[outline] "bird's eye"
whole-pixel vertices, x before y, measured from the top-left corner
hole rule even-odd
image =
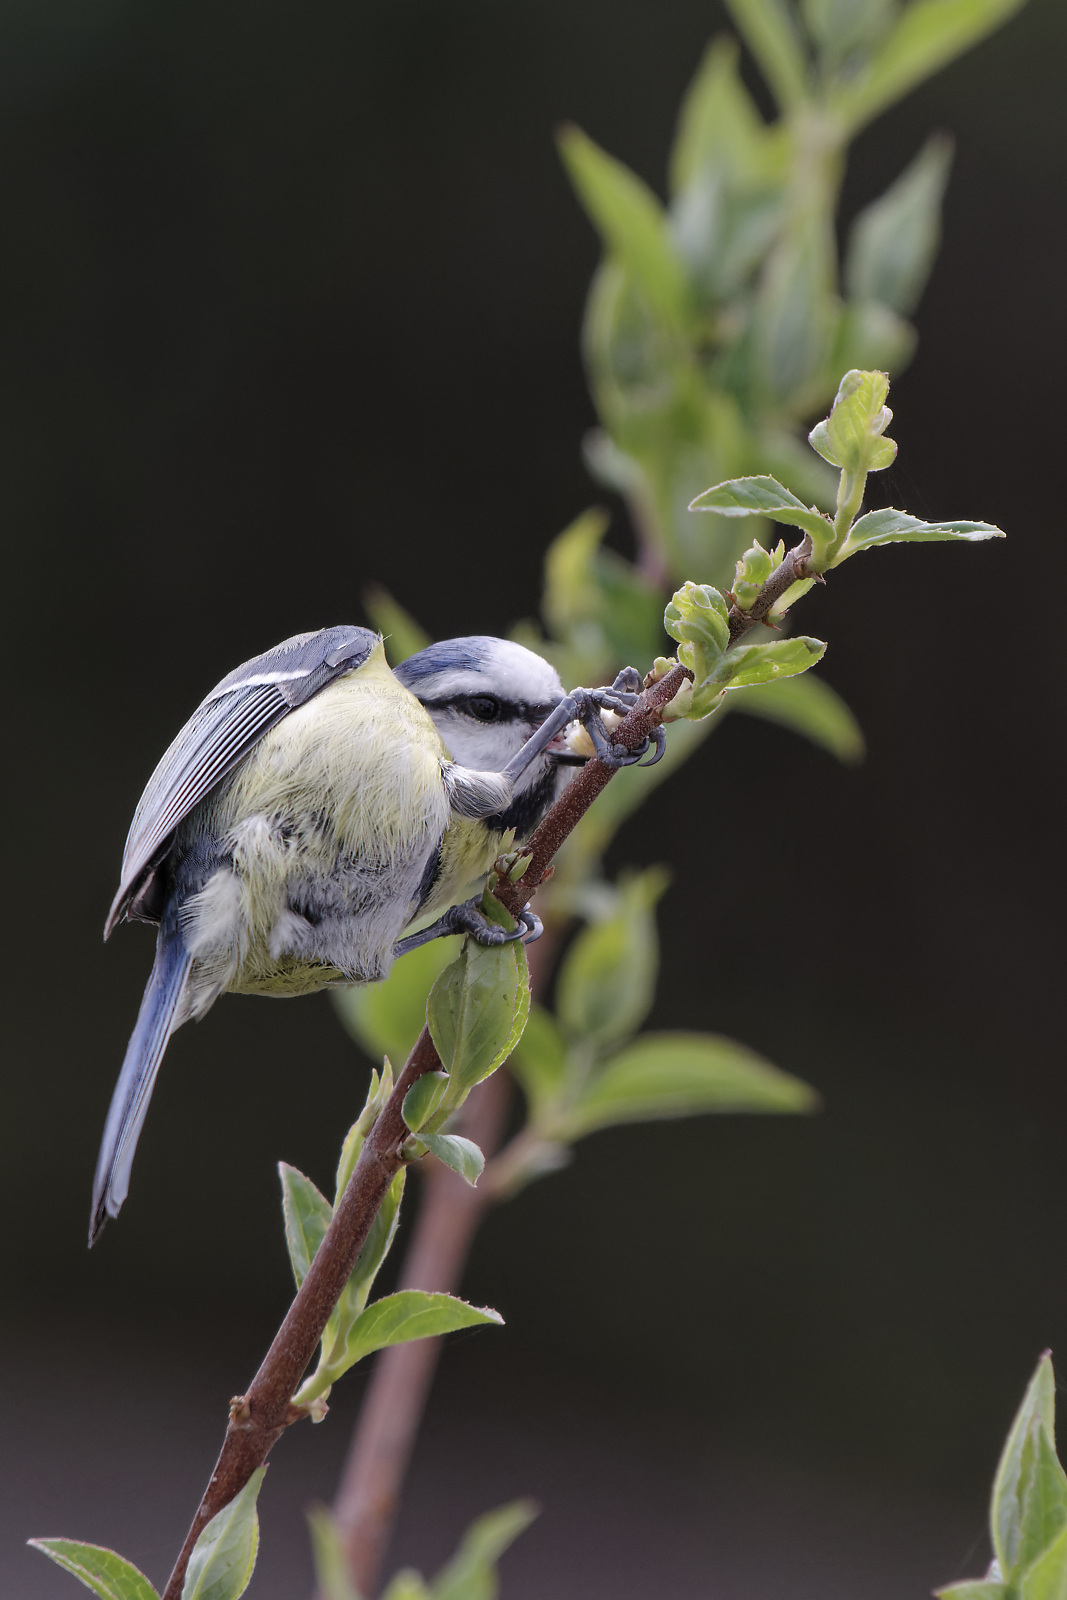
[[[475,718],[484,722],[496,720],[501,714],[501,704],[497,698],[490,695],[476,695],[468,698],[468,709]]]

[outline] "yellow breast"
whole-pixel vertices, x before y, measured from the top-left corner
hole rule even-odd
[[[440,761],[447,755],[437,730],[420,703],[392,676],[380,642],[365,663],[295,710],[263,738],[219,798],[216,824],[223,832],[241,818],[254,814],[329,817],[338,848],[387,865],[448,826],[450,810],[441,778]]]

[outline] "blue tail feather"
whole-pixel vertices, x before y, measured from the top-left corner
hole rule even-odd
[[[159,933],[155,960],[110,1105],[95,1175],[89,1241],[93,1245],[108,1217],[116,1218],[128,1192],[132,1162],[162,1058],[175,1024],[175,1018],[187,981],[192,961],[177,930],[164,924]]]

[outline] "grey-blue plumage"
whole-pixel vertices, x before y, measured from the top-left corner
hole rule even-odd
[[[489,870],[507,827],[527,834],[553,798],[560,763],[569,759],[557,736],[578,715],[604,745],[597,708],[628,698],[598,691],[567,696],[549,663],[519,645],[486,637],[447,641],[412,658],[393,676],[377,635],[358,627],[339,627],[297,636],[234,670],[211,691],[164,754],[136,809],[105,936],[123,919],[158,924],[156,959],[109,1111],[94,1187],[90,1243],[125,1200],[134,1151],[168,1038],[187,1018],[203,1016],[222,991],[290,995],[385,977],[395,954],[442,933],[465,929],[492,942],[503,936],[462,900]]]
[[[108,1215],[116,1216],[127,1195],[133,1158],[161,1061],[175,1023],[175,1018],[192,964],[178,928],[176,907],[160,928],[155,959],[109,1108],[95,1175],[90,1243],[94,1241]]]
[[[378,636],[366,629],[349,625],[298,635],[245,663],[226,676],[204,700],[164,754],[138,803],[124,850],[120,883],[105,926],[105,940],[121,919],[159,921],[162,909],[155,878],[179,824],[240,762],[257,742],[293,709],[305,703],[334,680],[362,665],[378,642]]]

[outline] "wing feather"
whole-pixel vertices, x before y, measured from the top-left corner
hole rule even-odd
[[[137,901],[143,901],[179,824],[210,791],[231,772],[262,737],[296,707],[305,703],[329,683],[362,664],[378,641],[378,635],[359,627],[336,627],[298,635],[235,669],[213,689],[176,737],[154,771],[136,808],[124,851],[120,885],[105,925],[105,939],[126,914],[157,920]]]

